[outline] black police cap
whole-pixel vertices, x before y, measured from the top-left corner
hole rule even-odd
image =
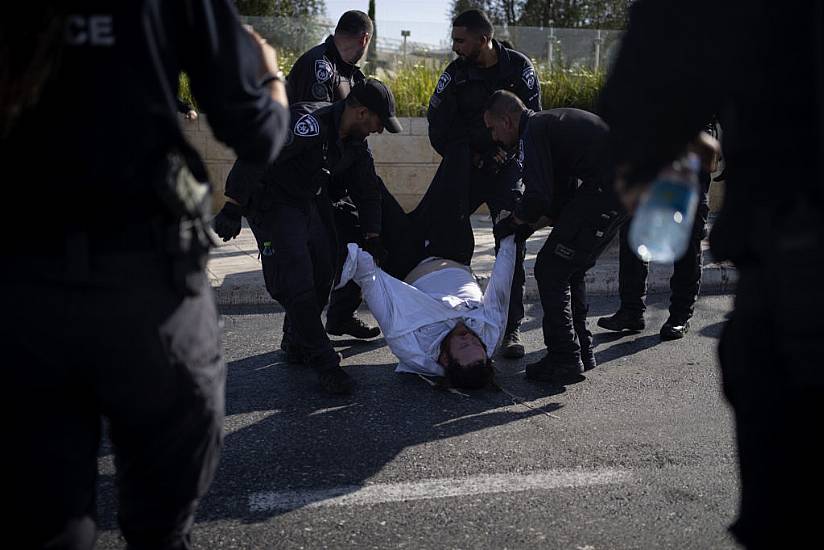
[[[399,133],[403,129],[395,114],[395,102],[394,97],[390,90],[379,80],[372,78],[365,79],[365,81],[358,83],[351,89],[350,94],[362,105],[378,115],[387,131],[391,133]]]

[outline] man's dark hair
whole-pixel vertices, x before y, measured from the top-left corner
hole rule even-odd
[[[470,32],[480,35],[486,36],[491,39],[495,33],[491,22],[487,15],[482,10],[476,9],[469,9],[458,15],[452,22],[452,27],[464,27]]]
[[[446,375],[446,379],[451,387],[467,389],[482,389],[494,381],[494,371],[492,359],[488,358],[468,365],[461,366],[450,357],[448,363],[444,368]]]
[[[335,30],[335,34],[341,34],[349,36],[358,37],[367,34],[371,35],[373,32],[373,23],[366,13],[356,10],[351,10],[344,13],[339,19]]]
[[[447,363],[444,367],[446,381],[450,387],[469,389],[481,389],[485,387],[494,380],[493,360],[489,357],[467,365],[461,365],[453,358],[449,352],[449,342],[453,333],[451,331],[440,343],[440,352],[446,355],[447,359]],[[470,330],[471,333],[485,346],[479,336]]]
[[[508,114],[519,114],[524,111],[526,107],[522,100],[516,95],[506,90],[497,90],[491,95],[486,104],[485,110],[495,117],[502,117]]]

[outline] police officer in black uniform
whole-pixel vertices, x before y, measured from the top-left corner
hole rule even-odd
[[[333,36],[329,36],[324,43],[312,48],[298,58],[287,77],[289,98],[290,103],[323,101],[334,102],[345,99],[354,85],[365,80],[365,76],[356,64],[365,53],[373,32],[373,24],[367,14],[355,9],[344,13],[339,19]],[[348,334],[357,338],[365,339],[377,337],[381,330],[376,326],[369,326],[356,316],[356,310],[362,302],[360,287],[350,282],[345,287],[332,291],[327,312],[327,332],[334,335]],[[356,218],[355,209],[349,196],[335,201],[333,212],[338,228],[349,227],[354,223],[352,217]],[[288,337],[288,316],[284,322],[284,336],[280,346],[291,359],[295,359]]]
[[[540,111],[540,85],[535,71],[529,59],[521,53],[504,47],[493,38],[493,28],[487,16],[481,10],[469,9],[454,19],[452,33],[453,49],[459,57],[446,67],[431,98],[428,111],[429,135],[433,148],[444,157],[422,204],[416,211],[417,215],[431,218],[429,225],[433,237],[440,232],[439,221],[470,216],[481,204],[486,203],[494,219],[502,209],[512,211],[516,198],[520,195],[519,170],[515,160],[493,142],[483,121],[484,106],[492,93],[501,89],[513,92],[531,109]],[[520,242],[504,339],[501,347],[504,357],[521,357],[525,353],[519,335],[519,326],[524,316],[523,297],[525,278],[523,267],[525,244]],[[433,255],[439,255],[439,251],[432,250]]]
[[[673,340],[683,338],[689,330],[689,321],[693,314],[700,288],[702,261],[702,242],[706,235],[709,209],[708,196],[710,181],[710,173],[703,169],[699,174],[699,182],[702,189],[688,246],[684,256],[674,262],[674,269],[670,281],[671,295],[670,300],[669,317],[660,329],[661,340]],[[620,307],[613,315],[598,319],[598,326],[613,331],[642,331],[646,325],[644,317],[649,264],[640,259],[630,248],[628,241],[630,220],[621,227],[619,234],[620,243],[619,254],[619,285]],[[708,124],[705,130],[713,132],[713,124]]]
[[[730,530],[746,548],[798,548],[818,546],[821,540],[821,496],[824,492],[824,472],[821,467],[820,435],[824,424],[824,369],[821,361],[824,250],[824,4],[811,0],[780,4],[766,0],[720,3],[709,0],[639,0],[632,5],[628,29],[601,98],[600,111],[610,126],[613,146],[627,203],[667,164],[680,155],[713,114],[719,112],[726,165],[725,196],[709,240],[714,259],[733,261],[738,271],[734,312],[723,330],[719,351],[724,392],[734,411],[741,481],[738,517]]]
[[[524,231],[523,224],[552,225],[553,230],[536,258],[535,274],[544,313],[543,331],[547,352],[543,358],[526,366],[527,378],[563,384],[580,380],[582,371],[596,367],[592,346],[592,336],[586,325],[587,302],[584,276],[618,230],[625,217],[612,184],[607,127],[597,115],[577,109],[553,109],[536,113],[526,108],[518,97],[506,91],[498,91],[492,97],[484,117],[494,139],[508,148],[518,146],[525,190],[523,198],[509,222],[500,222],[495,230],[500,238],[510,231]]]
[[[363,56],[368,46],[373,30],[372,22],[366,14],[360,11],[352,10],[344,13],[339,19],[333,35],[328,37],[323,43],[310,49],[298,58],[287,76],[287,87],[290,103],[314,101],[334,102],[346,98],[354,85],[365,80],[365,76],[356,64]]]
[[[278,76],[274,50],[243,29],[229,0],[170,2],[155,0],[111,2],[70,1],[9,4],[0,26],[3,101],[0,158],[8,173],[26,174],[26,182],[6,188],[6,200],[36,214],[20,233],[19,221],[7,216],[2,221],[4,235],[15,235],[3,250],[10,268],[1,270],[5,385],[15,419],[7,428],[15,447],[6,454],[10,461],[6,537],[18,548],[92,548],[95,536],[96,506],[95,495],[102,417],[107,419],[115,459],[121,529],[129,548],[188,549],[194,513],[215,472],[222,442],[225,372],[216,304],[204,271],[208,242],[203,212],[210,196],[202,165],[180,131],[175,105],[179,72],[187,71],[199,104],[207,110],[214,133],[246,160],[264,162],[275,157],[287,135],[286,91]]]
[[[330,196],[350,195],[358,208],[364,248],[380,261],[387,254],[377,234],[381,224],[382,192],[365,139],[369,134],[386,130],[395,133],[401,131],[391,92],[379,80],[369,79],[354,86],[347,99],[332,103],[300,103],[292,107],[292,134],[288,143],[274,164],[267,167],[238,161],[230,172],[226,188],[227,202],[246,216],[258,242],[266,287],[273,298],[283,305],[290,320],[289,345],[296,346],[304,361],[316,370],[322,388],[329,393],[342,394],[351,392],[353,382],[340,366],[340,357],[334,350],[321,322],[321,313],[328,299],[338,262],[338,245]],[[234,237],[239,231],[239,224],[231,227],[218,223],[215,230],[225,239]]]

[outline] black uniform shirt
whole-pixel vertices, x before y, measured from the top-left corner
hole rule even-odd
[[[519,96],[528,108],[537,111],[541,110],[539,81],[531,61],[519,52],[505,48],[493,39],[493,44],[498,56],[498,64],[489,68],[479,68],[460,58],[450,63],[441,76],[431,97],[428,110],[429,134],[431,144],[439,154],[444,155],[448,145],[459,142],[468,143],[474,152],[488,154],[497,149],[483,121],[484,106],[493,92],[501,89],[510,91]]]
[[[292,68],[287,78],[288,85],[287,89],[290,103],[319,101],[334,102],[346,98],[353,85],[364,80],[365,76],[356,65],[345,62],[341,57],[335,45],[333,37],[329,36],[324,43],[309,50],[299,57]]]
[[[171,2],[156,0],[109,2],[101,0],[87,0],[62,3],[61,8],[67,15],[60,58],[36,105],[23,113],[9,135],[0,142],[0,164],[8,174],[25,174],[15,185],[6,185],[5,200],[36,213],[36,230],[45,232],[72,229],[107,229],[157,215],[161,207],[153,181],[167,154],[180,140],[175,100],[179,73],[186,70],[199,105],[209,114],[209,123],[216,137],[233,148],[240,158],[264,162],[275,157],[286,136],[287,110],[272,101],[268,90],[259,85],[260,53],[253,39],[242,27],[230,0]]]
[[[524,188],[523,209],[520,213],[528,222],[535,222],[542,214],[556,220],[561,210],[571,199],[578,187],[578,179],[583,185],[592,184],[603,186],[611,186],[611,165],[608,153],[608,127],[598,116],[583,110],[568,108],[562,108],[537,112],[525,111],[521,118],[518,161],[521,165]]]
[[[269,166],[251,165],[238,161],[227,178],[226,194],[241,204],[253,210],[263,201],[272,200],[299,204],[326,191],[331,195],[342,196],[348,194],[358,208],[361,227],[364,233],[378,233],[381,225],[380,194],[371,154],[364,140],[351,139],[341,140],[339,136],[340,120],[345,107],[345,100],[331,104],[326,102],[298,103],[290,106],[292,127],[287,143],[273,164]]]

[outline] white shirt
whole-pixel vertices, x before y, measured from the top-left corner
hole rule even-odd
[[[489,356],[493,355],[502,337],[505,327],[516,255],[514,237],[510,236],[502,240],[486,290],[483,294],[470,271],[458,268],[445,268],[422,276],[411,285],[390,276],[377,267],[369,254],[352,243],[348,245],[349,251],[339,287],[352,279],[361,287],[364,298],[382,330],[389,347],[400,360],[395,371],[417,373],[430,376],[444,376],[444,369],[437,361],[442,339],[461,321],[481,339]]]

